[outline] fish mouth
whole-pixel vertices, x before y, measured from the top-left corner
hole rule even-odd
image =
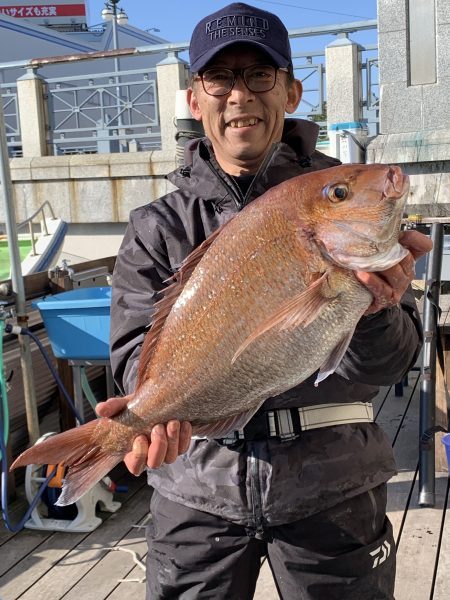
[[[370,235],[357,231],[345,222],[334,222],[334,225],[343,232],[348,238],[352,238],[353,245],[358,246],[358,241],[360,241],[361,252],[351,254],[337,248],[332,251],[328,251],[325,244],[322,244],[322,250],[327,257],[336,264],[342,267],[353,270],[361,270],[369,272],[381,271],[389,268],[398,263],[409,254],[409,251],[398,243],[397,238],[397,228],[398,220],[396,217],[391,225],[389,234],[382,238],[377,240],[373,239]],[[363,255],[363,248],[365,251]]]
[[[334,252],[332,256],[327,253],[329,259],[339,266],[344,268],[358,271],[375,272],[383,271],[390,268],[403,260],[409,253],[407,249],[397,242],[396,244],[388,249],[369,256],[350,256]]]
[[[345,234],[349,234],[354,238],[358,238],[367,246],[373,247],[375,251],[379,251],[383,246],[390,245],[396,238],[396,227],[398,218],[394,218],[394,223],[389,223],[389,226],[378,239],[374,240],[370,233],[364,233],[361,231],[357,231],[354,227],[343,221],[333,221],[333,223],[337,228],[342,230]],[[352,222],[356,225],[360,224],[367,227],[367,223],[359,222]]]

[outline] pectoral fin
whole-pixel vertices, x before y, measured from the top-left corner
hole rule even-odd
[[[271,329],[277,326],[280,331],[290,328],[301,327],[305,327],[312,323],[324,308],[335,298],[329,294],[329,289],[327,295],[322,293],[322,286],[326,283],[328,274],[326,271],[305,290],[280,306],[278,311],[261,324],[241,345],[236,352],[232,359],[232,365],[246,348],[259,337]]]
[[[226,437],[231,431],[242,429],[247,423],[259,408],[259,405],[249,411],[232,416],[226,419],[211,422],[207,424],[199,425],[193,425],[193,436],[203,436],[211,439],[216,438],[221,438]]]
[[[321,367],[318,374],[314,384],[317,387],[320,382],[324,380],[336,370],[342,360],[345,353],[346,352],[354,333],[354,328],[352,331],[342,339],[334,349],[326,361]]]

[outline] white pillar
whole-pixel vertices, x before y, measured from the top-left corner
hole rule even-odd
[[[176,142],[175,138],[176,128],[174,124],[176,97],[176,92],[181,89],[186,89],[188,86],[188,65],[174,54],[170,52],[168,57],[156,65],[159,113],[161,132],[162,152],[171,154],[174,158],[176,153]]]
[[[31,68],[28,72],[17,80],[17,87],[19,114],[22,145],[23,157],[31,157],[44,156],[48,155],[48,150],[46,138],[47,123],[46,116],[46,110],[44,98],[44,79],[35,73]]]
[[[359,132],[360,122],[362,118],[362,88],[360,70],[360,48],[358,44],[350,40],[344,34],[328,45],[325,50],[326,66],[327,104],[327,112],[328,132],[330,140],[330,153],[340,158],[345,162],[360,162],[353,157],[346,158],[340,148],[339,141],[343,141],[337,131],[343,129],[351,132],[358,137],[362,137]],[[345,142],[351,142],[351,138],[346,138]]]
[[[329,123],[355,122],[360,120],[362,115],[362,98],[361,81],[359,65],[359,45],[346,37],[340,37],[327,46],[325,50],[326,64],[327,96],[327,118]]]

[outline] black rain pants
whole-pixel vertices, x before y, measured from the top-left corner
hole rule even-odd
[[[295,522],[266,528],[262,540],[250,529],[224,520],[212,514],[192,509],[166,499],[154,491],[151,503],[152,520],[147,529],[148,554],[147,561],[147,600],[249,600],[253,598],[262,558],[267,557],[280,598],[286,600],[394,600],[395,549],[391,525],[386,516],[386,483],[371,490],[324,511]]]

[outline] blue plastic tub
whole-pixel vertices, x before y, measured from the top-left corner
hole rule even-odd
[[[111,291],[111,287],[94,287],[92,288],[81,288],[46,297],[32,303],[32,306],[39,309],[47,331],[54,355],[58,358],[78,360],[109,360],[109,342]]]
[[[450,433],[446,433],[441,439],[442,444],[443,443],[445,447],[448,465],[449,473],[450,471]]]

